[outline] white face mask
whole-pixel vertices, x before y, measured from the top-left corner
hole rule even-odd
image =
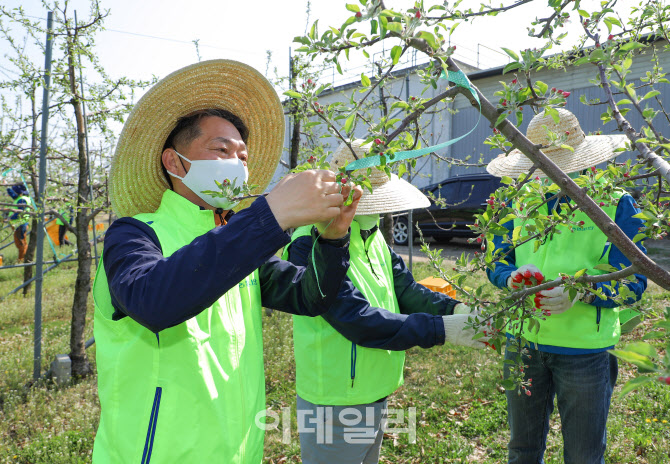
[[[353,220],[358,223],[361,230],[369,230],[378,224],[380,218],[380,214],[370,214],[368,215],[355,215]]]
[[[176,151],[174,152],[183,159],[191,163],[191,167],[184,177],[181,177],[168,171],[170,175],[179,179],[190,189],[204,201],[213,207],[228,210],[236,206],[240,202],[233,202],[224,197],[213,197],[201,192],[209,190],[217,192],[221,191],[214,181],[222,182],[227,179],[236,186],[240,186],[248,180],[248,172],[247,168],[239,158],[204,160],[190,160]]]

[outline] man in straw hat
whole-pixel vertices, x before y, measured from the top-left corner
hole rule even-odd
[[[373,187],[372,193],[364,191],[351,227],[350,246],[350,267],[336,302],[328,313],[316,318],[294,317],[294,339],[298,417],[302,462],[306,464],[369,464],[378,462],[383,435],[387,397],[403,384],[404,351],[414,346],[428,348],[445,342],[483,349],[485,339],[473,340],[474,330],[466,326],[470,311],[469,307],[440,293],[432,292],[416,282],[402,260],[386,243],[378,227],[380,214],[428,207],[431,203],[418,189],[393,174],[390,179],[383,171],[373,168],[370,180]],[[312,226],[296,229],[285,255],[293,263],[303,265],[309,261]],[[334,153],[331,164],[339,168],[354,160],[351,150],[343,142]],[[358,140],[351,144],[359,159],[365,155],[366,149]]]
[[[265,189],[281,156],[284,118],[278,96],[268,81],[252,67],[234,61],[214,60],[182,68],[157,83],[136,105],[121,134],[110,173],[110,196],[118,219],[106,233],[103,262],[94,282],[96,355],[101,416],[93,453],[94,463],[163,462],[261,463],[265,432],[254,423],[257,414],[266,409],[262,354],[261,307],[265,306],[298,314],[317,315],[327,310],[337,294],[348,265],[348,230],[361,191],[357,189],[352,206],[342,206],[349,190],[338,185],[331,171],[310,171],[285,177],[265,198],[261,196],[247,208],[233,215],[236,200],[206,193],[217,190],[217,183],[240,186],[246,180]],[[298,267],[274,257],[275,252],[290,241],[284,230],[319,221],[321,236],[312,249],[319,267]]]
[[[613,298],[625,285],[629,303],[639,300],[648,282],[642,274],[635,274],[635,278],[623,284],[597,283],[592,286],[607,298],[602,299],[589,292],[578,294],[574,300],[563,286],[539,292],[536,299],[538,309],[546,315],[537,332],[527,330],[527,325],[520,333],[508,334],[510,338],[522,336],[531,343],[523,356],[526,380],[533,379],[529,396],[507,390],[508,420],[511,431],[509,463],[541,463],[555,395],[558,400],[564,443],[564,458],[566,463],[603,463],[606,446],[606,424],[611,396],[617,376],[617,359],[607,352],[618,342],[620,335],[618,312]],[[540,273],[542,278],[555,280],[560,272],[573,275],[583,268],[591,275],[604,274],[595,265],[606,263],[618,269],[632,263],[606,237],[585,213],[577,210],[571,219],[580,226],[560,227],[560,232],[540,244],[534,253],[535,241],[530,241],[510,251],[514,228],[519,226],[525,236],[523,217],[502,224],[510,230],[507,237],[495,236],[492,241],[496,253],[509,253],[502,262],[495,263],[493,270],[486,270],[490,280],[495,286],[515,288],[524,275]],[[615,149],[625,146],[625,136],[585,136],[576,117],[566,109],[558,109],[560,119],[558,124],[544,112],[534,117],[528,126],[527,135],[532,142],[543,146],[543,152],[563,171],[575,178],[584,170],[615,157]],[[609,204],[601,203],[601,207],[632,240],[644,223],[633,216],[640,212],[632,197],[621,190],[615,190]],[[488,164],[487,170],[494,175],[516,177],[529,171],[534,163],[516,149],[507,156],[501,155]],[[539,208],[543,215],[573,203],[564,196],[558,202],[547,193],[548,202]],[[550,145],[547,129],[555,133],[567,135],[567,142],[575,151]],[[514,359],[518,354],[508,344],[506,359]],[[537,177],[546,178],[545,173],[537,172]]]

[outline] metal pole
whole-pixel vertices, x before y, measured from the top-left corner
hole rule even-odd
[[[38,222],[36,259],[37,263],[35,281],[34,350],[33,378],[37,380],[40,376],[41,368],[41,338],[42,306],[43,259],[44,231],[44,196],[46,180],[46,160],[49,105],[49,94],[51,78],[51,69],[53,36],[52,32],[53,18],[53,12],[49,10],[47,21],[47,37],[45,51],[45,67],[43,96],[39,172],[39,187],[37,196]]]
[[[78,53],[79,68],[81,91],[82,107],[84,123],[85,145],[88,166],[89,188],[89,195],[92,209],[94,209],[93,200],[93,182],[91,172],[91,166],[88,139],[86,108],[84,94],[84,87],[82,74],[81,59],[80,53]],[[93,216],[91,220],[93,236],[93,243],[95,263],[97,270],[99,258],[97,250],[97,245],[96,228],[95,217]],[[77,23],[77,14],[75,9],[74,13],[75,21],[75,27]]]
[[[408,213],[408,221],[409,225],[408,230],[408,265],[410,273],[412,273],[413,265],[413,239],[414,241],[413,232],[413,210],[410,209]],[[407,71],[405,80],[406,94],[406,101],[410,101],[410,95],[409,86],[410,82],[409,73]],[[411,163],[408,169],[409,176],[407,177],[411,180]]]

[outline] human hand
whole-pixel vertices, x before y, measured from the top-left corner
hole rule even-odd
[[[342,196],[346,199],[351,191],[353,190],[351,205],[343,205],[340,209],[340,214],[331,221],[325,221],[317,223],[316,226],[323,238],[328,239],[339,239],[347,234],[352,221],[355,215],[358,204],[362,195],[362,190],[360,186],[356,186],[352,189],[350,186],[346,184],[342,186]]]
[[[469,314],[473,311],[472,310],[469,306],[463,303],[459,303],[454,307],[453,314]]]
[[[576,300],[580,298],[582,294],[579,292],[575,295],[574,299],[570,299],[569,290],[563,286],[559,286],[538,292],[535,298],[536,306],[547,316],[560,314],[571,308]]]
[[[445,329],[445,340],[455,345],[467,346],[474,348],[483,349],[488,343],[489,337],[485,336],[476,340],[472,339],[477,332],[471,327],[467,327],[468,320],[472,318],[472,314],[455,314],[447,316],[442,316]]]
[[[341,185],[335,182],[336,177],[333,172],[326,170],[309,170],[294,174],[289,174],[278,183],[266,197],[268,204],[280,227],[284,230],[325,221],[327,222],[341,214],[341,208],[346,197],[340,193]]]
[[[533,264],[521,265],[523,266],[512,272],[507,281],[507,286],[515,290],[525,286],[536,284],[538,285],[542,283],[544,279],[544,277],[540,270]]]

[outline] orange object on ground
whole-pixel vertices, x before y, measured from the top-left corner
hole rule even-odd
[[[57,224],[55,218],[46,223],[46,230],[51,240],[55,246],[60,246],[59,235],[59,225]]]
[[[428,288],[429,290],[442,293],[447,295],[452,298],[456,298],[456,292],[454,288],[447,282],[444,279],[435,277],[429,277],[417,282],[418,283]]]
[[[97,223],[96,226],[96,231],[104,231],[105,227],[105,224],[103,223]],[[90,223],[88,226],[89,231],[92,231],[92,226]]]

